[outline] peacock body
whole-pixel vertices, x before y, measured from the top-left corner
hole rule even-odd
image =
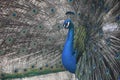
[[[62,56],[62,62],[66,69],[68,69],[71,73],[75,73],[76,67],[76,59],[75,52],[73,47],[74,43],[73,44],[74,40],[73,41],[74,37],[74,26],[70,19],[67,19],[64,23],[65,28],[69,28],[69,29],[66,41],[64,45]]]
[[[120,0],[55,0],[12,0],[14,1],[6,0],[0,0],[0,74],[0,78],[3,79],[31,76],[45,74],[49,73],[62,71],[66,69],[70,72],[75,73],[77,80],[120,80]],[[66,37],[66,42],[65,40]]]

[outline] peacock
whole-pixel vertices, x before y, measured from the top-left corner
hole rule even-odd
[[[75,74],[77,80],[120,80],[120,0],[0,0],[0,79],[6,80],[7,79],[27,77],[32,76],[45,74],[63,71],[68,71],[71,73]]]

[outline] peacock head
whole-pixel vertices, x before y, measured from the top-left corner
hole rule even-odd
[[[74,27],[72,22],[71,19],[66,19],[63,24],[63,26],[65,29],[69,29]]]

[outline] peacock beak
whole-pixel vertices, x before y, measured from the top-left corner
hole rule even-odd
[[[63,27],[66,29],[67,29],[66,25],[64,23]]]

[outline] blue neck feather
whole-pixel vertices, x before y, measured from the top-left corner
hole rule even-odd
[[[73,44],[74,38],[74,28],[70,28],[72,29],[69,29],[67,37],[64,48],[66,48],[68,51],[68,45],[70,48],[71,53],[65,53],[71,55],[72,57],[74,50],[73,51],[73,46],[74,42]]]
[[[64,47],[62,55],[62,62],[65,68],[72,73],[75,73],[76,67],[76,57],[72,54],[74,54],[73,44],[74,46],[74,26],[73,25],[69,25],[71,26],[69,29],[66,41],[64,45]]]

